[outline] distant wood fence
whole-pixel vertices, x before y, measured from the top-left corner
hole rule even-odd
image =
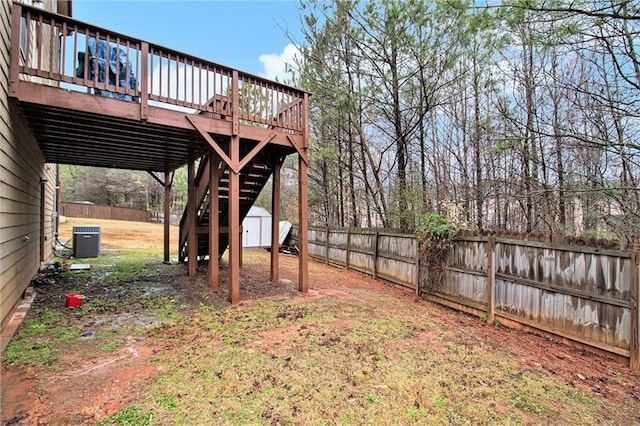
[[[408,287],[416,289],[418,265],[417,260],[417,240],[415,236],[396,233],[383,230],[373,230],[361,228],[335,229],[310,227],[308,233],[309,255],[326,263],[346,267],[352,269]]]
[[[419,263],[419,244],[416,236],[380,230],[354,228],[340,229],[310,227],[308,235],[309,255],[325,263],[349,268],[408,287],[432,301],[485,318],[490,322],[497,320],[504,324],[534,329],[627,358],[632,368],[640,370],[639,294],[640,290],[640,252],[621,248],[617,242],[599,240],[588,242],[554,237],[537,240],[532,236],[507,234],[497,235],[461,235],[456,238],[449,258],[444,280],[435,292],[427,295],[428,269]]]
[[[141,222],[151,222],[151,213],[147,211],[115,206],[76,203],[60,203],[59,214],[64,216],[112,220],[136,221]]]

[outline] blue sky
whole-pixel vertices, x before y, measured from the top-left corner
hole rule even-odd
[[[73,4],[73,17],[79,20],[218,63],[272,79],[277,75],[282,77],[285,61],[290,61],[295,49],[285,34],[283,28],[287,29],[298,44],[301,40],[298,12],[299,2],[295,0],[237,1],[202,0],[198,1],[138,0],[121,1],[75,0]]]

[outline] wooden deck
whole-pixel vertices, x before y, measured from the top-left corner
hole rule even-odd
[[[239,231],[243,213],[258,194],[241,186],[254,169],[268,170],[267,178],[279,170],[282,159],[292,153],[299,157],[299,182],[300,222],[306,229],[307,203],[308,93],[303,91],[170,49],[36,8],[14,3],[12,7],[11,46],[9,95],[24,115],[47,162],[55,163],[161,172],[165,174],[165,190],[170,190],[171,172],[185,164],[189,165],[190,185],[189,204],[185,216],[180,248],[188,247],[189,274],[196,272],[198,233],[227,235],[230,248],[231,301],[237,304],[240,257]],[[218,167],[196,183],[195,163],[201,159],[214,159]],[[303,248],[301,252],[299,289],[304,292],[307,287],[306,252]],[[225,206],[216,206],[219,215],[209,215],[209,207],[213,198]],[[277,278],[277,256],[272,261],[272,280]],[[217,274],[210,273],[212,287],[216,286]],[[273,191],[279,197],[279,179]],[[207,210],[207,222],[199,217]]]

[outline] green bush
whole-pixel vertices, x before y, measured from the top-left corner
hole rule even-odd
[[[453,240],[458,230],[450,219],[436,213],[429,213],[422,217],[421,224],[417,231],[420,243],[420,250],[419,255],[420,265],[418,289],[419,294],[436,292],[441,287],[447,267],[447,257],[452,246]]]

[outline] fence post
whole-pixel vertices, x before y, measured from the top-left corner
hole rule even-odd
[[[329,241],[330,229],[328,226],[326,229],[325,252],[325,264],[328,264],[329,262]]]
[[[377,266],[378,252],[379,232],[377,229],[375,232],[374,244],[373,257],[373,277],[376,281],[378,277],[378,270]]]
[[[420,269],[421,263],[421,242],[420,238],[416,237],[416,296],[419,297],[421,296],[421,291],[420,287],[421,279]]]
[[[495,247],[496,245],[495,236],[489,236],[487,242],[487,288],[486,292],[487,296],[486,312],[487,322],[491,325],[495,320]]]
[[[630,302],[631,318],[631,325],[630,329],[631,333],[630,340],[630,368],[633,370],[640,371],[640,311],[639,307],[640,289],[640,251],[634,250],[631,254],[631,289],[630,294],[631,298]]]
[[[351,231],[351,227],[348,227],[347,232],[347,236],[346,255],[346,260],[345,258],[346,265],[346,269],[349,269],[350,267],[350,249]]]

